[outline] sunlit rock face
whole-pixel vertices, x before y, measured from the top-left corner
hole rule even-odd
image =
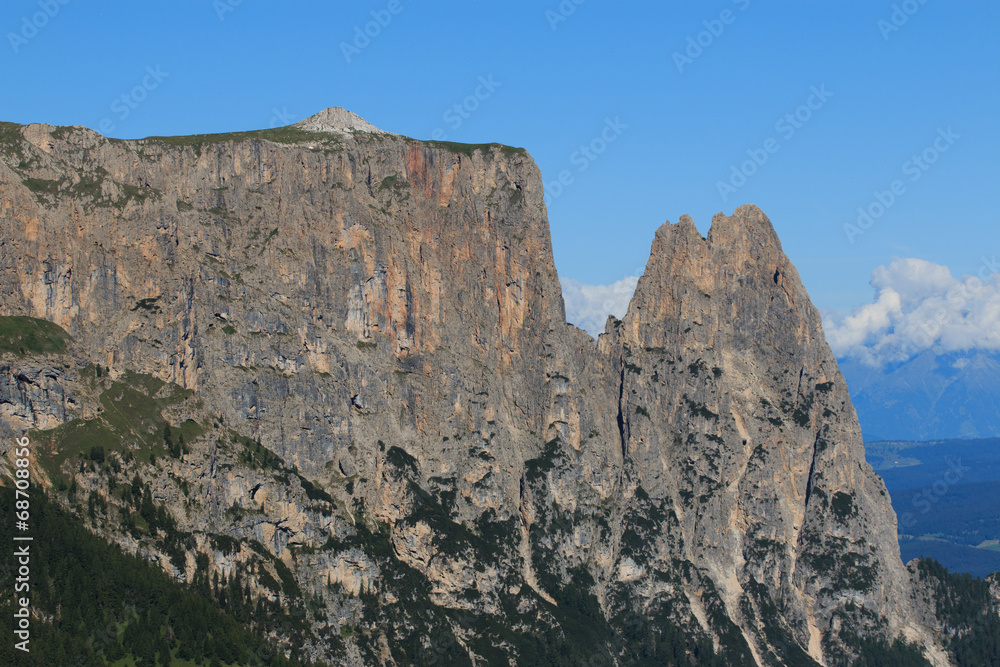
[[[913,607],[910,577],[899,560],[895,519],[882,482],[865,462],[857,418],[816,312],[764,213],[750,205],[716,217],[704,239],[688,217],[660,228],[626,316],[610,320],[598,342],[566,323],[537,167],[522,149],[421,142],[383,132],[337,107],[288,128],[236,134],[118,141],[82,128],[3,125],[0,166],[0,315],[27,315],[59,323],[74,339],[67,355],[0,357],[0,416],[8,430],[38,429],[41,442],[63,421],[102,419],[106,397],[142,376],[146,393],[163,402],[162,420],[193,433],[183,453],[163,463],[128,462],[121,476],[139,475],[191,539],[184,561],[107,523],[105,536],[156,560],[180,579],[193,579],[199,552],[224,576],[247,571],[257,594],[286,599],[259,582],[280,577],[282,562],[311,603],[309,654],[338,663],[406,664],[407,656],[446,643],[476,660],[499,657],[521,664],[543,650],[581,651],[627,665],[629,627],[671,638],[682,656],[715,652],[734,664],[832,664],[852,653],[841,632],[917,641],[938,665],[946,662]],[[78,485],[107,496],[103,472],[80,468]]]

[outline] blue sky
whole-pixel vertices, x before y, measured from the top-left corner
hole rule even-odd
[[[345,3],[196,0],[159,3],[7,0],[0,7],[0,120],[113,127],[107,135],[126,138],[263,128],[297,121],[327,106],[345,106],[383,129],[411,136],[469,142],[498,141],[527,148],[540,166],[549,191],[549,213],[559,275],[588,284],[607,285],[642,271],[655,228],[688,212],[705,233],[712,215],[750,201],[768,213],[818,307],[845,311],[872,301],[871,273],[877,267],[905,257],[947,266],[955,276],[975,273],[1000,250],[1000,228],[994,203],[1000,150],[1000,5],[985,2],[903,1],[825,1],[601,2],[597,0],[522,2],[385,0]],[[850,242],[843,225],[856,222],[858,206],[879,212],[877,193],[893,192],[893,202]],[[933,164],[911,162],[926,151]]]

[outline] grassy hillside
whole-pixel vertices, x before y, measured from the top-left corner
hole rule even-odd
[[[7,352],[23,356],[29,354],[58,354],[66,351],[67,343],[72,340],[68,333],[54,323],[41,319],[22,316],[1,316],[0,321],[0,353]]]

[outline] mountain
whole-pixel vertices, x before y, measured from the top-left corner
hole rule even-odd
[[[13,457],[12,436],[29,433],[36,484],[88,529],[127,554],[145,559],[228,614],[289,660],[343,665],[476,664],[702,664],[706,665],[975,664],[994,636],[996,595],[982,580],[962,588],[930,564],[900,562],[895,519],[884,484],[867,463],[854,407],[814,309],[768,218],[753,205],[715,216],[706,239],[686,216],[657,230],[646,269],[624,318],[610,319],[598,342],[566,322],[537,167],[522,148],[419,141],[373,129],[351,113],[334,108],[295,126],[265,131],[121,141],[78,127],[0,125],[0,408],[5,456]],[[114,615],[126,629],[112,643],[124,652],[128,627],[157,627],[161,659],[179,632],[151,605]]]
[[[928,348],[907,361],[876,370],[857,361],[840,359],[839,363],[851,390],[851,398],[856,408],[866,441],[889,440],[927,440],[953,438],[980,438],[1000,436],[1000,354],[982,351],[941,353]]]

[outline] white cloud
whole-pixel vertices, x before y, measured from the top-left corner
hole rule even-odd
[[[955,281],[947,267],[923,260],[912,258],[896,259],[889,267],[879,266],[872,273],[871,285],[878,290],[892,290],[904,298],[904,305],[909,306],[946,291]]]
[[[873,270],[871,284],[876,291],[874,302],[857,308],[849,315],[828,312],[823,319],[826,337],[837,357],[856,359],[876,368],[897,361],[904,361],[928,347],[943,352],[979,349],[995,351],[1000,349],[1000,274],[995,273],[996,263],[985,261],[977,276],[953,277],[947,267],[918,259],[905,258]]]
[[[560,279],[566,311],[567,320],[596,337],[603,332],[608,315],[612,314],[621,319],[625,314],[638,281],[638,277],[630,276],[609,285],[590,285],[566,278]]]

